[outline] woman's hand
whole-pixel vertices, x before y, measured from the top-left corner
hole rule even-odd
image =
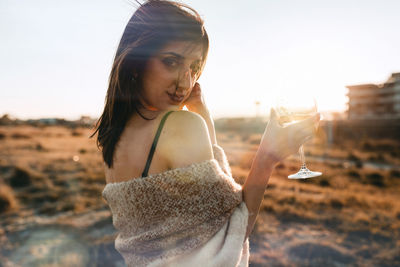
[[[278,117],[274,109],[271,109],[270,119],[264,132],[259,149],[261,153],[270,157],[276,163],[299,151],[300,146],[312,137],[320,119],[320,115],[319,113],[309,118],[289,125],[285,127],[281,126],[278,121]]]
[[[185,104],[189,111],[192,111],[198,113],[202,111],[207,109],[201,89],[200,85],[197,81],[192,89],[190,94],[188,98],[182,103],[181,107],[182,109]]]
[[[206,122],[209,133],[211,144],[217,144],[216,136],[215,132],[214,123],[211,115],[205,103],[203,95],[200,86],[200,84],[196,82],[192,89],[190,94],[188,98],[183,102],[180,108],[181,110],[185,104],[187,108],[187,109],[200,115],[204,120]]]

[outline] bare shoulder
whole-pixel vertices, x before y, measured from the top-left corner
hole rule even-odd
[[[205,121],[204,120],[201,116],[196,113],[188,111],[183,110],[179,110],[172,113],[169,117],[170,125],[175,127],[174,128],[176,129],[185,130],[192,130],[190,129],[195,128],[198,130],[207,130]]]
[[[187,166],[193,163],[196,163],[211,159],[213,158],[212,147],[208,132],[207,126],[203,118],[198,114],[188,111],[177,111],[170,114],[162,134],[164,135],[164,141],[161,146],[160,149],[165,158],[170,169]]]

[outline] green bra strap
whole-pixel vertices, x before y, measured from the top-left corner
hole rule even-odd
[[[162,129],[164,125],[165,121],[169,114],[170,114],[174,111],[170,111],[164,115],[161,121],[157,131],[153,142],[151,148],[150,153],[149,153],[145,168],[142,174],[142,177],[146,177],[148,176],[148,172],[156,147]]]

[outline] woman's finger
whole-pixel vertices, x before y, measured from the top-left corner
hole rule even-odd
[[[297,122],[292,124],[293,128],[300,129],[312,128],[313,129],[315,128],[319,121],[320,117],[319,113],[315,114],[317,115],[313,115],[313,116],[303,120]]]
[[[283,127],[279,124],[278,120],[278,116],[274,108],[271,108],[270,111],[269,122],[270,124],[276,126],[280,126],[277,128],[281,128]]]
[[[196,82],[192,89],[195,93],[201,92],[201,88],[199,83],[197,82]]]

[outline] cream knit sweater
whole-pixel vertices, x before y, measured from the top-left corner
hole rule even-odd
[[[125,182],[111,183],[107,184],[102,193],[110,208],[113,216],[113,223],[118,232],[115,242],[115,248],[123,257],[128,266],[225,266],[248,266],[249,254],[249,246],[248,239],[244,242],[248,218],[248,210],[242,199],[241,186],[233,180],[228,162],[223,149],[217,145],[213,145],[214,159],[144,177],[135,178]]]

